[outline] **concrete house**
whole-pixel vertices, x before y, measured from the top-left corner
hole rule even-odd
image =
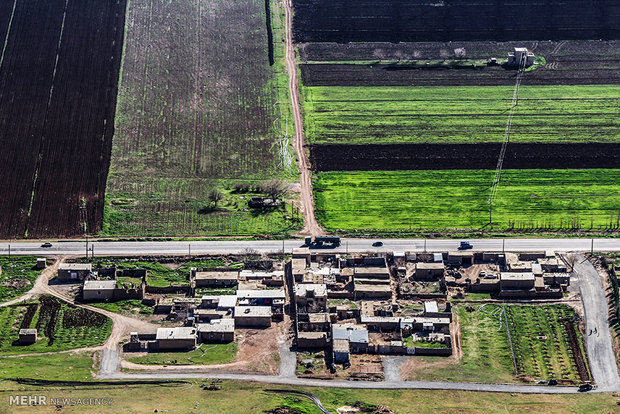
[[[416,280],[434,280],[442,277],[444,273],[445,267],[442,262],[438,262],[428,263],[420,262],[416,264],[414,278]]]
[[[196,328],[192,327],[177,327],[173,328],[157,328],[156,340],[160,350],[178,350],[191,349],[196,346]]]
[[[206,287],[230,287],[238,285],[238,271],[218,271],[198,272],[192,269],[192,275],[195,281],[195,285],[197,288]]]
[[[297,348],[322,348],[327,346],[328,342],[327,332],[299,332],[297,339]]]
[[[83,281],[86,277],[92,273],[92,264],[70,263],[63,263],[59,265],[58,272],[57,280],[60,282],[78,282]]]
[[[519,66],[523,62],[526,68],[534,64],[534,58],[535,56],[533,52],[524,47],[515,47],[513,52],[508,54],[508,60],[507,64],[511,66]]]
[[[270,327],[272,319],[272,311],[270,306],[236,306],[234,312],[235,326],[244,327]]]
[[[116,280],[86,280],[83,285],[82,292],[83,300],[109,300],[113,299],[116,287]]]
[[[198,334],[200,341],[204,343],[219,342],[230,342],[234,341],[234,337],[235,321],[232,319],[218,319],[206,324],[198,324],[197,327]]]

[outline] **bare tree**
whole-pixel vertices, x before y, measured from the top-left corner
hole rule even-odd
[[[277,179],[272,179],[262,184],[262,191],[268,195],[274,202],[284,196],[287,192],[287,184],[283,180]]]
[[[217,189],[213,189],[209,192],[208,196],[208,200],[213,203],[213,208],[216,209],[219,202],[223,198],[223,194],[218,190]]]

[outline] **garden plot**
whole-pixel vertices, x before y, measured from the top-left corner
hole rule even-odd
[[[110,334],[113,322],[105,316],[85,309],[73,307],[51,296],[41,296],[38,302],[33,302],[22,305],[16,305],[0,308],[0,354],[12,354],[46,352],[58,351],[95,346],[103,344]],[[20,329],[37,329],[38,341],[30,345],[17,345]]]
[[[554,379],[564,383],[576,384],[590,379],[582,338],[574,310],[566,305],[540,306],[512,306],[506,306],[507,317],[514,349],[518,374],[520,377],[546,380]]]

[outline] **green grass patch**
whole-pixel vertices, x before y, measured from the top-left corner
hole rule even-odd
[[[238,347],[237,342],[233,342],[226,344],[202,344],[195,349],[190,351],[170,352],[151,352],[144,356],[124,358],[128,361],[139,364],[152,365],[205,365],[230,363],[235,359]]]
[[[415,357],[428,364],[425,368],[417,371],[413,379],[419,380],[450,381],[493,383],[515,382],[514,369],[506,329],[500,323],[498,318],[489,314],[498,307],[486,305],[485,312],[478,311],[478,307],[472,312],[467,311],[465,306],[455,306],[455,312],[459,317],[463,358],[456,364],[451,363],[445,364],[446,358],[438,357]]]
[[[93,360],[91,353],[83,352],[78,352],[74,353],[59,353],[33,356],[13,357],[0,357],[0,372],[2,379],[6,380],[17,378],[44,379],[58,381],[93,381],[93,377],[91,373],[93,370]]]
[[[396,143],[469,143],[502,142],[514,86],[395,87],[303,87],[304,122],[307,140],[312,144],[373,144]],[[531,86],[521,85],[519,103],[512,122],[511,142],[619,142],[620,132],[617,109],[620,105],[620,85],[583,85]]]
[[[36,279],[42,271],[35,269],[36,263],[36,257],[32,256],[0,256],[0,303],[16,298],[31,289]]]
[[[327,172],[318,174],[314,186],[316,217],[326,229],[333,232],[359,230],[382,231],[405,230],[455,230],[468,231],[484,228],[488,230],[489,216],[488,201],[494,170],[451,170],[437,171]],[[504,170],[493,209],[493,231],[562,231],[589,230],[600,231],[620,228],[620,170],[593,169],[589,170]]]
[[[113,312],[123,314],[127,314],[134,315],[138,314],[146,316],[152,315],[154,311],[154,308],[143,304],[140,300],[133,300],[127,300],[112,302],[91,303],[91,307],[92,306]]]

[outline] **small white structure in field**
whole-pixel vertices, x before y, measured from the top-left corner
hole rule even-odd
[[[525,59],[525,67],[533,66],[534,62],[534,53],[524,47],[518,47],[513,49],[515,50],[508,54],[508,60],[507,64],[511,66],[519,66]]]

